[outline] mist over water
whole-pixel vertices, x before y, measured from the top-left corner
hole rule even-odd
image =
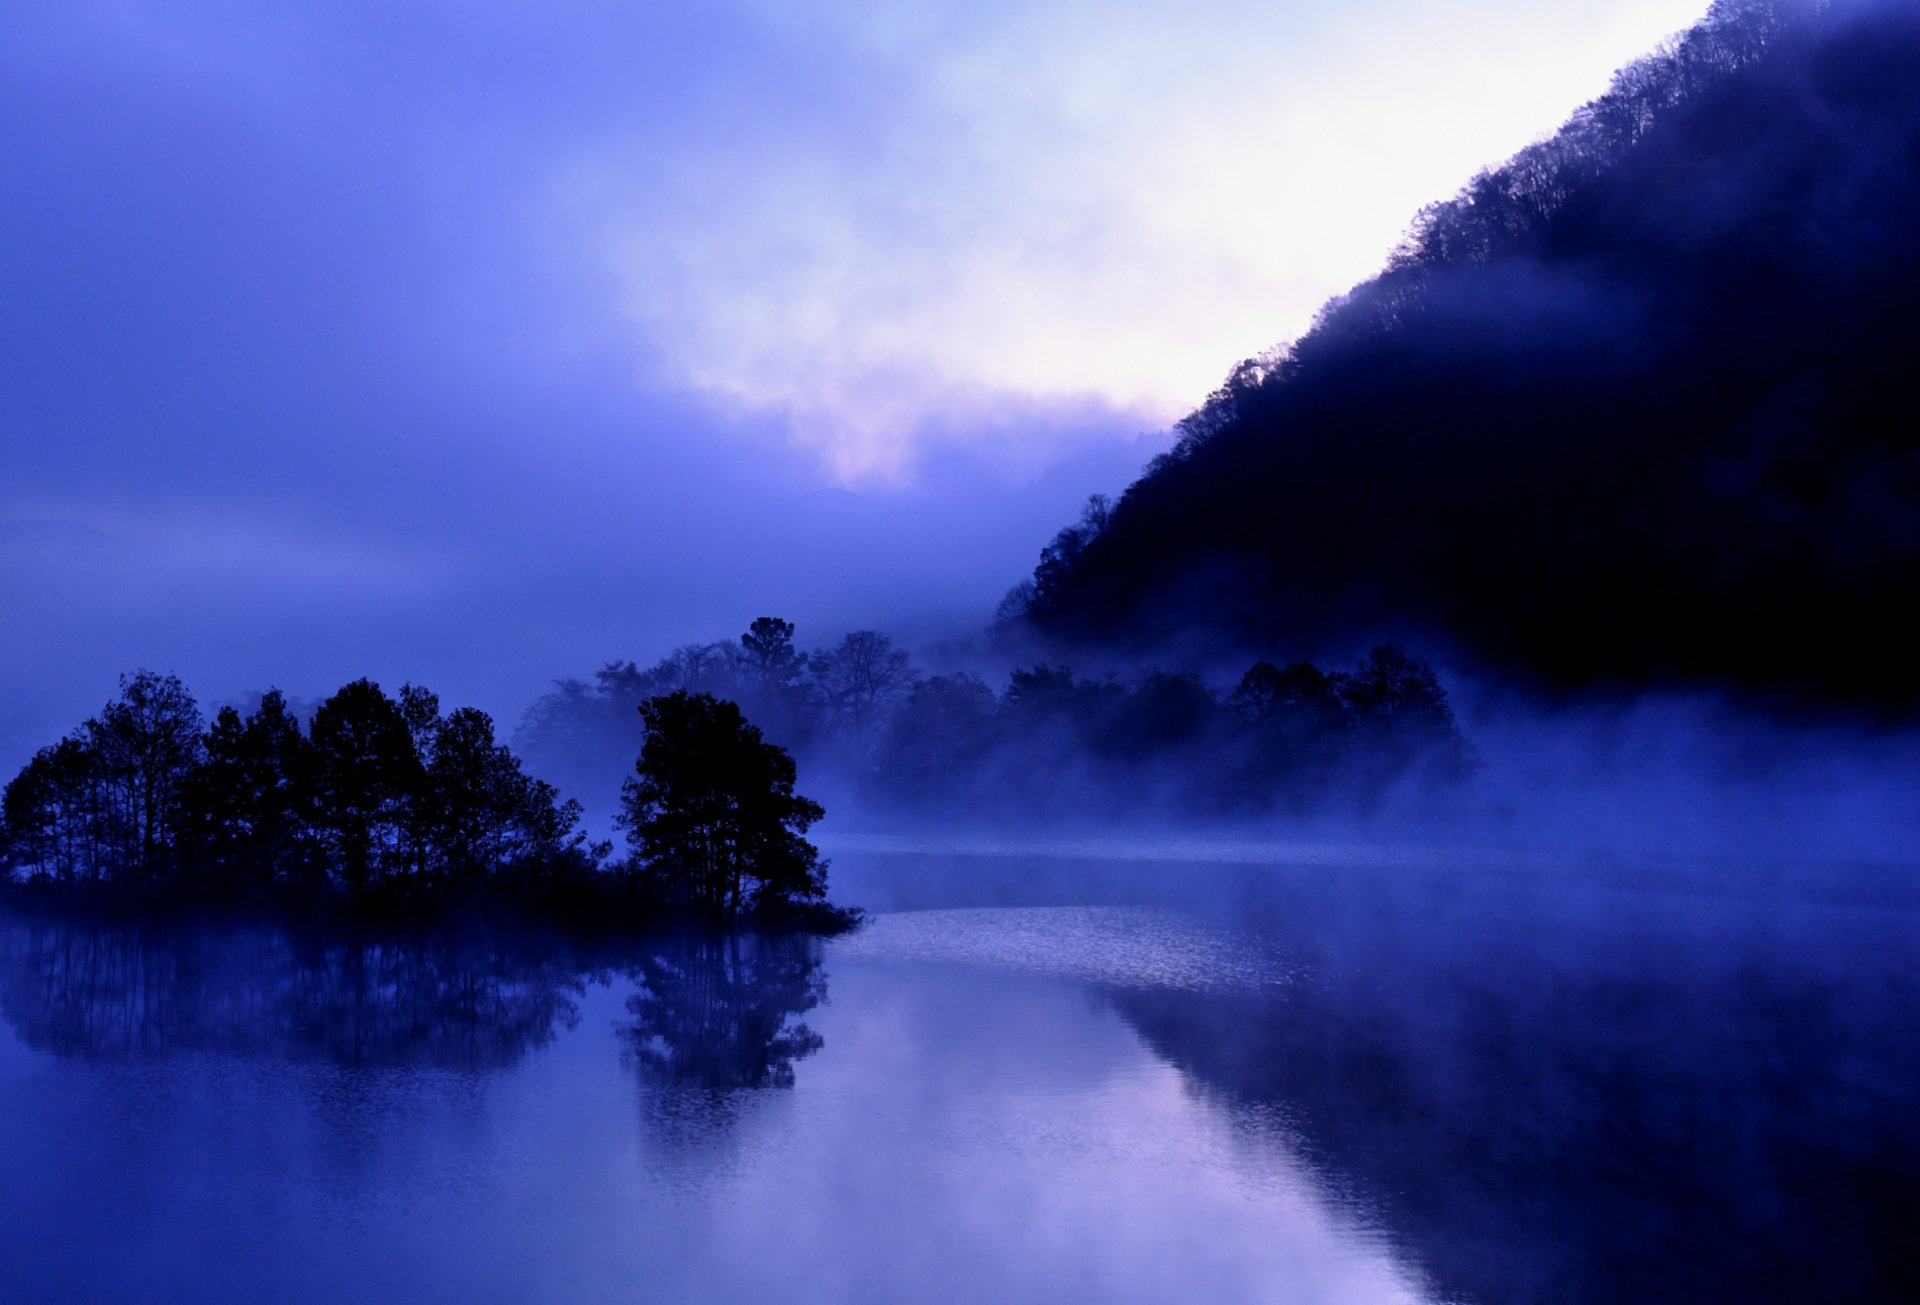
[[[114,5],[0,19],[0,125],[28,124],[0,224],[37,253],[0,279],[21,293],[22,348],[0,362],[0,779],[82,720],[135,665],[182,673],[175,777],[209,774],[201,715],[272,685],[287,758],[335,685],[362,675],[488,708],[390,751],[402,763],[463,737],[562,825],[519,869],[620,883],[622,789],[642,745],[641,703],[703,692],[740,705],[756,759],[791,748],[834,900],[872,913],[850,934],[560,935],[456,903],[435,931],[191,916],[59,918],[43,883],[0,901],[0,1301],[965,1300],[1481,1305],[1920,1300],[1920,695],[1906,618],[1920,573],[1910,354],[1920,25],[1892,0],[1719,0],[1702,29],[1631,68],[1566,127],[1422,214],[1383,276],[1334,301],[1296,344],[1255,357],[1173,432],[1130,385],[1160,322],[1104,345],[1081,318],[1149,300],[1127,241],[1082,239],[1079,204],[1130,216],[1111,190],[1028,157],[991,188],[965,160],[1135,98],[1133,76],[1002,87],[1011,48],[1148,70],[1248,28],[1232,2],[1168,48],[1147,11],[1120,5],[1108,44],[1078,14],[952,32],[944,3],[808,24],[753,4],[620,28],[671,76],[644,77],[578,13],[529,44],[523,16],[481,4],[435,33],[418,17],[258,18]],[[323,840],[344,806],[294,764],[192,789],[194,820],[132,839],[143,753],[77,745],[7,803],[0,872],[60,880],[97,830],[118,831],[135,903],[151,872],[225,866],[235,883],[337,875]],[[452,764],[358,806],[398,832],[380,865],[399,901],[447,866]],[[1276,118],[1207,135],[1172,114],[1149,134],[1244,191]],[[1184,249],[1213,251],[1210,195],[1133,167]],[[918,98],[893,115],[875,70],[993,104],[977,115]],[[905,221],[897,203],[938,217],[909,247],[940,304],[882,256]],[[1251,40],[1182,72],[1254,62],[1260,83],[1286,84]],[[1450,39],[1480,48],[1495,26],[1440,6]],[[1006,294],[1036,334],[980,329]],[[777,121],[763,148],[721,149],[740,123]],[[782,111],[787,78],[820,97],[817,120]],[[1649,0],[1633,24],[1685,17]]]
[[[526,937],[325,942],[250,928],[137,929],[13,918],[0,923],[0,1187],[13,1214],[0,1229],[0,1288],[18,1299],[631,1298],[887,1300],[932,1292],[941,1298],[1374,1302],[1904,1300],[1916,1284],[1909,1232],[1920,1148],[1911,1109],[1920,955],[1920,898],[1909,873],[1701,858],[1551,858],[1282,847],[1250,839],[1214,858],[1173,837],[1127,844],[1107,835],[1108,856],[1007,846],[935,853],[875,844],[834,848],[838,892],[880,910],[868,928],[825,944],[742,937],[582,950]]]

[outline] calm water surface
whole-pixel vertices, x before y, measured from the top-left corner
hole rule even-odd
[[[347,944],[253,929],[140,931],[0,919],[0,1300],[1029,1300],[1366,1302],[1900,1300],[1918,1297],[1920,900],[1910,869],[1681,862],[1660,865],[1427,855],[1196,858],[1191,848],[1100,858],[878,845],[841,850],[835,875],[843,894],[883,909],[866,930],[822,945],[750,938],[593,951],[483,937]]]

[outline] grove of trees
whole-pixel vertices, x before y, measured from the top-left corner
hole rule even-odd
[[[119,696],[72,734],[36,754],[0,794],[0,866],[12,877],[55,886],[118,890],[124,896],[235,902],[327,897],[400,907],[486,886],[532,891],[584,875],[599,856],[580,831],[580,806],[525,772],[485,713],[466,707],[445,714],[431,691],[408,684],[395,698],[364,678],[347,685],[319,705],[304,731],[280,692],[267,692],[247,711],[224,706],[207,725],[192,695],[176,677],[141,671],[122,677]]]
[[[122,677],[119,695],[71,735],[37,753],[0,794],[0,876],[69,900],[342,909],[357,914],[419,916],[457,907],[596,926],[757,923],[816,930],[844,929],[859,917],[826,902],[826,864],[804,836],[823,808],[796,793],[793,757],[765,740],[734,702],[682,692],[646,698],[633,710],[634,743],[613,773],[628,772],[622,816],[632,854],[620,862],[581,831],[582,805],[526,771],[485,713],[469,707],[445,711],[432,691],[409,683],[392,696],[368,679],[356,680],[317,705],[304,729],[281,692],[268,692],[247,710],[224,706],[209,724],[177,677],[142,671]],[[745,664],[777,686],[790,659],[776,638]]]
[[[680,691],[646,700],[638,709],[646,733],[634,774],[623,787],[620,821],[632,851],[629,873],[641,880],[652,897],[675,909],[718,922],[748,916],[763,920],[796,912],[825,911],[826,868],[815,848],[802,835],[825,814],[820,805],[795,793],[796,766],[787,751],[765,741],[759,729],[747,722],[737,704],[705,694]]]
[[[1203,818],[1328,810],[1375,810],[1395,794],[1457,802],[1477,763],[1430,665],[1396,646],[1382,646],[1349,670],[1258,662],[1236,679],[1215,685],[1192,672],[1155,669],[1091,677],[1045,663],[1014,670],[999,690],[969,670],[929,674],[883,633],[863,629],[810,653],[796,647],[792,623],[765,616],[735,641],[688,645],[645,668],[629,660],[606,664],[591,680],[564,680],[527,710],[515,742],[531,763],[601,814],[632,805],[614,787],[648,734],[641,708],[668,695],[729,701],[829,787],[870,810],[897,814],[1079,819],[1128,812]]]
[[[1093,677],[1044,663],[1014,670],[1000,692],[966,670],[927,675],[884,633],[855,630],[827,648],[802,653],[789,622],[766,616],[734,642],[681,647],[649,669],[613,662],[588,683],[564,681],[527,711],[515,750],[498,739],[491,717],[468,706],[447,711],[433,692],[409,683],[392,695],[366,678],[345,685],[300,719],[280,691],[216,711],[210,723],[179,679],[143,670],[123,677],[118,695],[68,736],[40,750],[0,792],[0,878],[69,899],[233,905],[418,917],[455,907],[606,927],[686,922],[723,929],[741,921],[812,931],[842,930],[860,917],[827,901],[827,865],[806,835],[825,811],[795,789],[799,765],[876,816],[1101,820],[1126,814],[1207,818],[1376,808],[1392,794],[1457,802],[1477,763],[1430,665],[1397,647],[1383,645],[1347,671],[1259,661],[1228,685],[1172,669]],[[554,780],[583,795],[625,835],[626,856],[587,836],[581,799],[564,797]]]

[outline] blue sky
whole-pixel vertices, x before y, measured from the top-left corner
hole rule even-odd
[[[1371,0],[965,3],[366,3],[62,2],[7,5],[0,25],[0,748],[6,761],[98,704],[127,667],[175,669],[214,701],[274,682],[310,695],[360,673],[421,680],[511,718],[549,677],[735,630],[763,611],[795,617],[809,643],[865,623],[928,638],[976,624],[1088,491],[1118,489],[1234,361],[1300,332],[1323,300],[1376,269],[1416,209],[1556,124],[1623,64],[1699,16],[1703,3]]]

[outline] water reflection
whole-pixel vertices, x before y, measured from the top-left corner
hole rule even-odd
[[[649,950],[630,973],[642,988],[625,1004],[631,1020],[618,1029],[629,1061],[655,1082],[715,1090],[789,1088],[795,1083],[794,1062],[812,1055],[824,1045],[822,1037],[797,1018],[821,1003],[827,992],[817,941],[806,937],[733,934],[725,937],[687,939]]]
[[[305,938],[267,927],[172,927],[36,918],[0,921],[0,1011],[27,1046],[82,1061],[142,1060],[195,1051],[324,1061],[341,1067],[450,1069],[472,1072],[509,1068],[579,1022],[579,1001],[589,985],[623,974],[637,986],[616,1029],[622,1057],[651,1083],[721,1092],[793,1086],[795,1062],[819,1051],[824,1040],[799,1017],[823,1002],[827,990],[817,940],[751,935],[660,940],[639,948],[587,950],[515,935],[446,933],[401,937]]]
[[[1669,899],[1630,906],[1614,898],[1517,894],[1478,902],[1456,891],[1445,898],[1370,893],[1364,925],[1304,893],[1283,904],[1301,953],[1314,955],[1312,981],[1267,990],[1113,989],[1111,1004],[1154,1051],[1231,1109],[1258,1118],[1280,1110],[1325,1179],[1353,1192],[1446,1298],[1479,1302],[1920,1300],[1920,1119],[1912,1109],[1920,1052],[1912,1021],[1920,1002],[1913,915],[1818,908],[1756,911],[1736,901]]]
[[[1025,860],[930,863],[901,858],[869,875],[869,902],[943,881],[1005,893],[1022,907],[884,915],[835,954],[1038,971],[1085,984],[1206,1102],[1232,1119],[1238,1163],[1251,1172],[1284,1172],[1303,1160],[1326,1197],[1376,1228],[1443,1300],[1469,1302],[1920,1301],[1920,1029],[1920,892],[1880,868],[1749,862],[1483,864],[1109,865]]]
[[[1912,1110],[1920,1074],[1920,911],[1911,897],[1866,904],[1855,895],[1694,878],[1655,886],[1400,866],[1370,874],[1223,870],[1141,880],[1157,902],[891,914],[832,944],[757,937],[666,941],[594,952],[488,937],[313,941],[273,930],[141,929],[0,918],[0,1011],[38,1058],[0,1047],[0,1204],[24,1214],[0,1222],[0,1299],[625,1299],[639,1280],[671,1299],[906,1299],[937,1282],[954,1298],[1376,1302],[1920,1300],[1920,1114]],[[1038,882],[1065,900],[1116,893],[1110,877],[1083,894],[1057,874]],[[399,1066],[501,1071],[484,1077],[376,1072]],[[211,1264],[232,1268],[224,1290],[201,1291]]]
[[[305,940],[266,928],[175,928],[36,919],[0,922],[0,1010],[24,1044],[59,1056],[91,1060],[133,1060],[196,1052],[325,1061],[339,1066],[493,1070],[509,1067],[577,1022],[579,999],[591,973],[563,952],[473,938]]]

